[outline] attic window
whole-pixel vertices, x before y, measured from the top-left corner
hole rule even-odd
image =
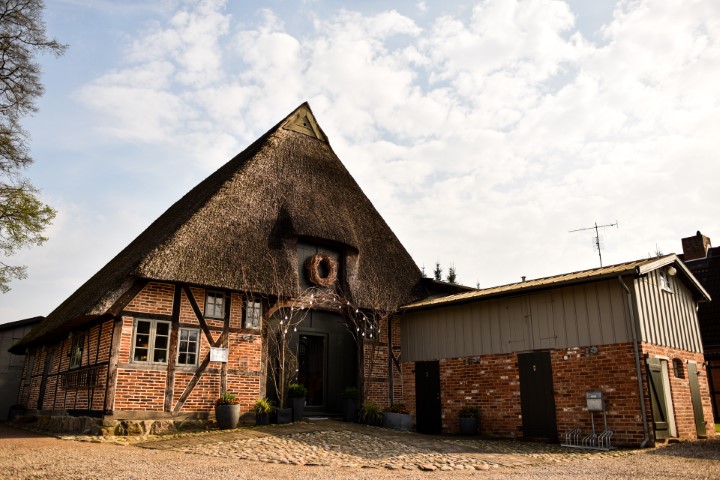
[[[208,291],[206,296],[205,311],[205,317],[212,318],[223,319],[225,311],[224,310],[225,296],[223,292],[218,292]]]
[[[671,275],[670,277],[669,273],[663,270],[660,270],[659,273],[660,281],[660,285],[661,289],[667,292],[672,292]]]

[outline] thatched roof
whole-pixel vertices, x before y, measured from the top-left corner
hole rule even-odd
[[[24,346],[100,315],[117,314],[110,310],[139,279],[184,283],[224,289],[262,293],[297,293],[297,262],[293,245],[298,239],[324,241],[349,253],[348,282],[344,287],[355,304],[366,307],[398,305],[422,298],[421,273],[407,252],[335,154],[306,102],[238,155],[194,188],[166,211],[131,243],[47,317],[44,321],[16,346],[20,350]]]

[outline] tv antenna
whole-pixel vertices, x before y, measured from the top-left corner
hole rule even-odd
[[[600,263],[600,267],[604,266],[602,265],[601,243],[602,240],[599,234],[599,228],[606,228],[616,226],[614,227],[619,228],[619,224],[616,219],[616,222],[611,224],[599,225],[595,222],[594,226],[590,227],[573,230],[569,231],[569,233],[591,230],[595,230],[596,235],[593,239],[593,246],[598,252]]]

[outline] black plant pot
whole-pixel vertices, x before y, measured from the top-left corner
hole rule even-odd
[[[292,423],[292,416],[293,412],[292,408],[274,408],[271,420],[273,423],[282,424]]]
[[[306,400],[304,396],[299,398],[291,398],[292,412],[292,421],[295,423],[303,419]]]
[[[387,412],[383,412],[383,426],[386,428],[409,431],[412,427],[412,418],[410,414],[406,414]]]
[[[479,423],[477,418],[466,418],[460,417],[459,421],[460,433],[463,435],[476,435],[477,433]]]
[[[256,425],[268,425],[269,423],[269,414],[265,413],[256,413]]]
[[[342,410],[343,416],[343,420],[347,422],[358,422],[358,417],[359,401],[355,399],[345,398],[343,401]]]

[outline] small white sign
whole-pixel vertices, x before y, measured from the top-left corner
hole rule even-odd
[[[210,352],[210,361],[214,361],[228,363],[228,348],[221,348],[211,347]]]

